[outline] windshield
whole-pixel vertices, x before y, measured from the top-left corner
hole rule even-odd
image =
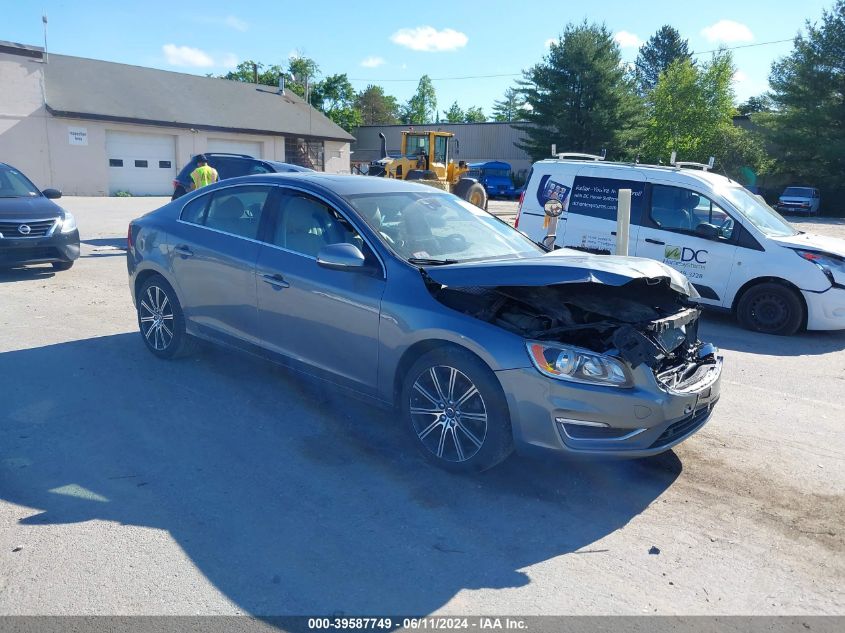
[[[516,258],[536,256],[546,252],[517,231],[486,212],[450,194],[438,193],[399,192],[390,194],[365,194],[350,196],[346,199],[390,248],[403,259],[418,263],[447,263],[495,258]],[[425,262],[415,260],[435,260]]]
[[[787,187],[781,196],[789,196],[796,197],[809,198],[813,197],[813,191],[811,188],[791,187]]]
[[[14,169],[6,168],[0,168],[0,198],[29,197],[38,196],[40,193],[33,183],[28,180],[24,175]]]
[[[742,187],[727,187],[719,192],[748,220],[763,233],[769,236],[791,236],[799,233],[779,214],[769,206],[763,203],[755,196]]]
[[[510,171],[506,169],[486,169],[486,167],[483,171],[484,175],[489,176],[510,179]]]

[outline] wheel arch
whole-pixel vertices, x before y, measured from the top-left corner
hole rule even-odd
[[[793,283],[780,277],[766,276],[754,278],[744,283],[735,293],[731,308],[731,311],[736,318],[739,303],[745,293],[753,287],[763,283],[774,283],[785,287],[795,292],[801,303],[803,311],[801,327],[806,328],[808,316],[808,308],[806,300],[800,289]]]
[[[137,304],[138,294],[143,284],[149,279],[156,276],[159,276],[163,278],[173,290],[181,304],[181,298],[176,286],[171,279],[169,279],[167,275],[159,269],[150,267],[137,272],[135,276],[133,288],[133,297]]]

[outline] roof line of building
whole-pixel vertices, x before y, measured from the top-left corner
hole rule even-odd
[[[292,135],[333,141],[349,142],[348,139],[337,137],[314,135],[306,135],[295,132],[286,133],[277,131],[219,126],[171,121],[163,121],[78,112],[66,111],[54,109],[49,104],[45,104],[47,111],[52,115],[56,117],[129,124],[144,125],[155,127],[165,127],[189,130],[197,130],[273,136]]]

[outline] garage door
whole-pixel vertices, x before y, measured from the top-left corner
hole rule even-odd
[[[175,137],[170,135],[161,135],[107,131],[106,136],[106,147],[109,164],[109,189],[110,195],[124,190],[134,195],[170,195],[174,192],[172,182],[177,172],[177,166],[175,162]]]
[[[245,154],[257,158],[261,158],[261,152],[263,143],[256,141],[247,141],[237,140],[208,138],[207,152],[220,152],[241,154]]]

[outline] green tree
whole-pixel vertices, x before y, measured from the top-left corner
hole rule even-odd
[[[525,100],[517,88],[507,88],[502,99],[494,102],[492,117],[494,121],[507,122],[521,120],[524,116],[524,110]]]
[[[737,176],[749,169],[755,172],[764,166],[765,156],[759,143],[746,132],[732,125],[734,114],[732,80],[734,69],[731,53],[723,50],[713,56],[711,61],[699,66],[686,59],[674,61],[661,76],[649,96],[647,120],[641,150],[643,158],[648,162],[668,162],[672,151],[676,152],[678,160],[706,162],[710,156],[715,156],[719,169]]]
[[[639,122],[638,101],[633,84],[626,78],[619,49],[610,32],[605,26],[584,24],[568,25],[557,43],[553,43],[543,61],[524,73],[521,90],[532,109],[525,111],[525,123],[514,126],[526,135],[518,145],[536,159],[549,155],[551,143],[555,143],[561,151],[598,151],[605,147],[611,155],[624,152],[629,138]]]
[[[667,70],[672,63],[679,60],[691,60],[688,44],[688,40],[682,38],[677,30],[669,25],[664,25],[640,47],[637,58],[635,74],[641,93],[645,94],[657,85],[660,74]]]
[[[483,111],[480,107],[475,106],[471,106],[466,110],[465,114],[464,121],[468,123],[476,123],[485,122],[487,118]]]
[[[437,114],[437,104],[436,93],[432,81],[428,75],[423,75],[420,79],[416,93],[413,95],[403,110],[403,118],[405,123],[412,124],[422,124],[433,123]]]
[[[313,92],[315,87],[316,79],[319,75],[320,70],[318,65],[313,59],[297,54],[289,59],[288,69],[288,73],[290,77],[289,86],[292,91],[299,96],[305,99],[311,95],[306,95],[306,86],[309,93]]]
[[[773,112],[755,115],[754,121],[763,127],[767,140],[777,148],[776,171],[792,180],[818,186],[823,189],[823,199],[832,200],[845,194],[845,0],[837,0],[830,11],[823,11],[821,24],[807,23],[806,34],[795,37],[792,53],[773,64],[769,80]]]
[[[399,106],[395,97],[386,94],[381,86],[370,85],[356,96],[356,107],[361,113],[363,125],[389,125],[399,123]]]
[[[450,123],[460,123],[464,121],[466,115],[464,111],[460,108],[458,103],[456,100],[450,107],[449,109],[443,112],[445,122]]]
[[[334,122],[341,127],[348,131],[361,125],[362,116],[356,105],[356,93],[346,74],[335,74],[327,77],[316,84],[313,91],[312,102]]]
[[[750,97],[744,102],[738,106],[738,113],[742,115],[749,115],[764,112],[770,112],[772,109],[772,103],[770,97],[764,94],[764,95]]]
[[[257,84],[276,86],[278,85],[279,74],[284,73],[284,69],[278,65],[272,65],[266,66],[265,64],[251,60],[247,60],[237,65],[235,69],[217,77],[240,82],[253,83],[257,75]]]

